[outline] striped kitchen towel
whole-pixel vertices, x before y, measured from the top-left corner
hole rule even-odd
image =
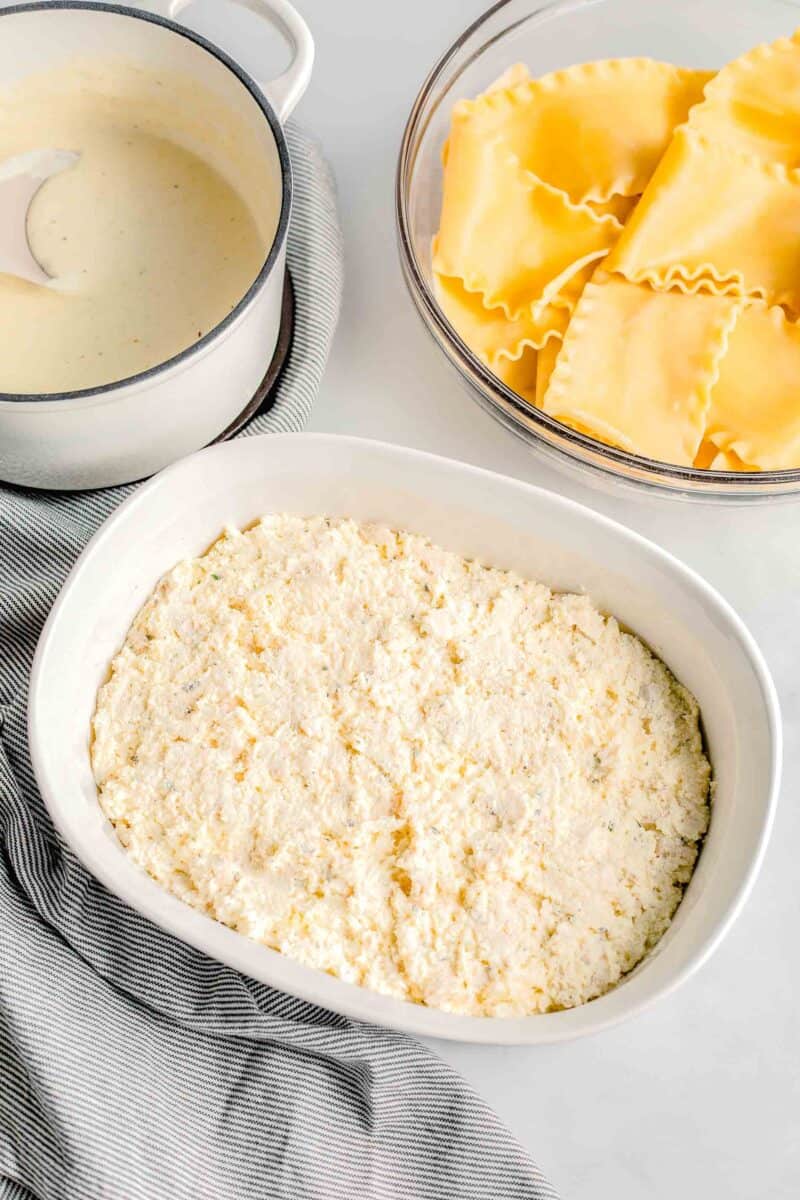
[[[494,1115],[449,1067],[409,1037],[341,1018],[246,979],[160,931],[101,887],[57,838],[36,789],[27,750],[25,716],[28,675],[39,630],[70,566],[101,520],[132,490],[128,487],[83,494],[48,494],[0,486],[0,1200],[273,1200],[380,1200],[552,1198],[555,1194]],[[316,145],[296,128],[289,133],[297,190],[288,254],[298,301],[295,340],[274,409],[253,421],[245,433],[303,428],[320,381],[340,305],[342,261],[332,181]]]

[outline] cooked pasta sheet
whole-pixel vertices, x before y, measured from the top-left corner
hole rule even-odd
[[[504,384],[532,405],[536,405],[539,392],[538,382],[543,358],[542,353],[527,347],[517,359],[500,359],[494,368],[494,372]]]
[[[633,452],[691,466],[703,440],[711,391],[740,303],[733,298],[658,290],[609,275],[588,284],[568,328],[555,370],[542,400],[543,411],[598,438]]]
[[[800,32],[770,44],[762,44],[725,66],[705,88],[703,103],[691,110],[689,125],[715,144],[755,155],[763,161],[780,163],[789,168],[800,166]]]
[[[544,399],[549,387],[550,380],[561,351],[563,338],[559,337],[545,344],[541,349],[538,356],[535,401],[537,407],[542,408],[544,404]]]
[[[676,134],[607,264],[608,271],[617,271],[634,281],[648,281],[656,287],[738,294],[785,306],[792,315],[800,315],[800,172],[712,142],[685,127]]]
[[[575,205],[565,193],[522,169],[518,159],[501,142],[485,138],[480,124],[465,118],[455,118],[449,141],[440,229],[434,245],[433,270],[442,275],[462,279],[468,291],[481,293],[488,307],[502,306],[512,320],[518,317],[532,304],[550,300],[567,280],[586,263],[603,257],[618,239],[623,227],[613,215],[598,215],[587,205]]]
[[[640,195],[664,151],[675,128],[701,98],[712,72],[687,70],[646,58],[629,58],[580,64],[534,79],[521,79],[518,66],[511,86],[494,87],[473,101],[462,101],[455,109],[454,122],[467,121],[486,142],[495,141],[513,154],[525,170],[566,193],[574,203]]]
[[[800,464],[800,405],[797,398],[800,385],[800,326],[787,319],[781,308],[749,303],[740,310],[719,368],[718,378],[712,389],[705,436],[734,463],[757,464],[764,469],[787,469]]]
[[[486,305],[479,293],[467,291],[463,281],[456,276],[437,275],[435,279],[436,295],[443,310],[458,334],[486,365],[495,366],[500,359],[518,359],[525,348],[540,349],[551,338],[561,338],[569,322],[570,310],[568,306],[550,304],[524,309],[516,319],[509,318],[502,307],[493,308]]]

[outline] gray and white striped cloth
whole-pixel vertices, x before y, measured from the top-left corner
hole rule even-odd
[[[411,1038],[337,1017],[249,980],[164,934],[103,889],[57,838],[37,792],[27,752],[25,715],[28,674],[39,630],[70,565],[99,523],[132,488],[128,487],[75,495],[0,488],[0,1200],[250,1200],[323,1200],[505,1198],[552,1200],[555,1194],[497,1118],[450,1068]],[[320,381],[339,308],[342,264],[332,180],[316,145],[296,128],[289,135],[296,182],[296,204],[288,248],[296,290],[297,318],[293,350],[274,410],[252,422],[247,433],[303,428]]]

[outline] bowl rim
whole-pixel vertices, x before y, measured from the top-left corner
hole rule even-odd
[[[509,415],[519,436],[529,435],[566,460],[629,485],[655,487],[674,495],[682,486],[696,498],[714,498],[720,494],[731,499],[768,499],[773,484],[775,494],[800,488],[800,468],[740,472],[704,469],[667,463],[612,446],[568,426],[531,405],[514,392],[475,355],[444,314],[426,280],[412,240],[409,198],[418,145],[426,130],[419,125],[424,108],[450,63],[470,39],[491,19],[518,0],[498,0],[466,28],[438,58],[421,84],[404,127],[395,174],[395,221],[403,275],[417,309],[427,325],[435,327],[441,347],[463,376],[468,371],[481,389],[481,402],[499,419]],[[554,13],[603,4],[602,0],[547,0],[533,4],[524,21],[538,17],[542,12]],[[517,20],[491,39],[493,43],[524,22]],[[560,447],[537,430],[537,426],[568,444]],[[498,393],[509,413],[501,414],[496,397]],[[482,55],[485,44],[470,57],[470,65]],[[628,475],[625,468],[647,474],[645,478]]]
[[[0,18],[34,12],[73,10],[121,16],[157,25],[195,44],[218,61],[234,75],[260,109],[270,128],[276,145],[281,171],[281,203],[277,226],[265,259],[256,277],[231,311],[198,340],[167,359],[135,374],[88,388],[52,392],[22,393],[0,391],[0,404],[82,401],[89,398],[108,395],[122,389],[144,383],[172,369],[183,365],[206,350],[250,308],[270,276],[286,242],[291,211],[293,186],[292,169],[285,134],[273,108],[257,83],[230,55],[200,34],[170,19],[146,10],[101,0],[31,0],[0,9]]]
[[[67,576],[42,630],[33,662],[28,699],[28,736],[33,769],[43,799],[56,828],[86,866],[112,892],[163,929],[246,974],[263,978],[253,971],[254,948],[270,956],[269,985],[356,1020],[376,1022],[417,1035],[484,1044],[547,1044],[571,1040],[620,1024],[667,996],[703,965],[724,939],[741,911],[761,869],[774,819],[781,776],[782,732],[779,702],[770,671],[752,634],[724,596],[693,569],[655,543],[607,516],[545,488],[451,458],[347,434],[266,434],[209,447],[170,466],[137,489],[99,526]],[[769,777],[764,780],[761,818],[743,871],[723,912],[698,941],[681,966],[668,979],[620,1011],[606,1014],[601,1006],[604,997],[569,1010],[518,1018],[478,1017],[449,1013],[387,996],[342,981],[269,950],[183,904],[146,875],[134,886],[119,878],[113,862],[84,842],[71,826],[61,776],[54,768],[49,751],[51,740],[40,710],[49,692],[48,683],[53,642],[63,636],[59,628],[82,568],[104,542],[118,536],[118,526],[135,525],[137,513],[155,491],[168,502],[173,484],[213,458],[230,460],[224,469],[233,476],[239,456],[252,457],[264,471],[264,453],[282,456],[284,449],[305,450],[312,443],[332,459],[338,453],[389,455],[405,465],[416,461],[448,472],[457,471],[474,479],[476,495],[488,482],[518,492],[563,515],[605,530],[670,573],[722,617],[752,669],[764,711],[769,743]]]

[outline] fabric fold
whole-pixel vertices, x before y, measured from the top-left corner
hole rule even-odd
[[[0,1200],[246,1200],[250,1197],[448,1200],[453,1197],[551,1200],[556,1194],[494,1114],[442,1060],[407,1036],[347,1020],[243,977],[167,935],[107,892],[58,839],[37,792],[28,755],[25,723],[28,675],[40,629],[70,567],[92,533],[132,487],[78,494],[37,492],[0,485],[0,1152]],[[338,315],[342,275],[341,245],[332,179],[316,144],[297,128],[288,128],[297,191],[288,250],[297,303],[294,344],[273,409],[253,420],[242,434],[302,429],[320,382]]]

